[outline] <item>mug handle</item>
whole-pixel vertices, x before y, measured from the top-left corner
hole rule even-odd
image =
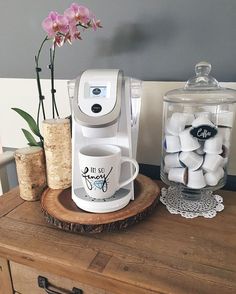
[[[121,164],[127,162],[129,162],[133,164],[135,168],[135,170],[134,174],[131,176],[132,177],[126,180],[121,183],[119,183],[119,188],[117,189],[119,189],[125,186],[134,180],[137,176],[139,172],[139,166],[138,162],[134,159],[128,157],[122,156],[121,159]]]

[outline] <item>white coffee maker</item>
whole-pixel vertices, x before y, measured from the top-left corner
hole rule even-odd
[[[110,198],[105,201],[102,199],[95,199],[88,196],[83,188],[82,180],[79,170],[79,166],[78,151],[83,147],[92,144],[112,144],[120,147],[123,156],[127,156],[135,159],[136,157],[141,101],[141,81],[129,77],[125,77],[122,71],[118,69],[92,69],[85,71],[74,80],[68,82],[68,86],[72,118],[72,198],[78,207],[84,210],[97,213],[104,213],[118,210],[126,206],[132,200],[134,200],[134,183],[132,182],[119,190]],[[132,166],[124,164],[121,168],[121,181],[131,177],[132,171]]]

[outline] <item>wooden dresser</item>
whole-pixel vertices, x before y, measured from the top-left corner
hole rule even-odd
[[[236,293],[236,192],[224,191],[220,193],[224,198],[225,210],[212,219],[197,218],[193,219],[185,219],[179,216],[170,214],[163,205],[159,204],[154,213],[143,221],[128,228],[124,231],[87,235],[67,233],[45,223],[40,207],[40,202],[25,202],[19,197],[18,189],[16,188],[0,197],[0,294],[14,293],[29,294],[46,293],[44,289],[38,287],[38,276],[45,277],[51,285],[55,286],[54,291],[49,293],[71,293],[73,287],[78,289],[73,293],[94,294],[148,294],[155,293],[192,294],[196,293],[201,294],[210,293],[215,294]]]

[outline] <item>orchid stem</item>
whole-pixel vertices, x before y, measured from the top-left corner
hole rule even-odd
[[[42,93],[41,83],[40,80],[40,76],[41,68],[39,66],[39,59],[41,51],[43,47],[43,46],[48,39],[48,36],[46,36],[41,44],[40,48],[39,48],[37,56],[35,56],[36,70],[36,74],[37,84],[39,96],[38,110],[37,117],[37,124],[39,128],[39,121],[40,109],[42,106],[43,117],[44,121],[46,118],[44,106],[44,97]]]
[[[55,44],[53,48],[54,49],[50,48],[50,63],[49,67],[51,74],[51,86],[52,104],[52,115],[54,119],[55,117],[55,111],[58,119],[59,116],[58,110],[57,108],[55,96],[56,90],[54,86],[54,68],[55,52],[56,48]]]
[[[41,44],[41,45],[38,51],[37,57],[36,58],[38,63],[40,55],[40,54],[44,44],[47,40],[49,40],[48,36],[46,36]]]
[[[39,128],[39,121],[40,111],[41,105],[41,101],[40,101],[38,106],[37,117],[37,125]],[[43,148],[44,145],[44,140],[42,136],[40,136],[40,141]]]

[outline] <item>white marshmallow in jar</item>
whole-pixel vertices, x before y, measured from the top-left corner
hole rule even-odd
[[[184,194],[191,198],[191,194],[195,195],[193,198],[196,199],[196,194],[200,197],[202,190],[216,190],[221,188],[225,185],[227,178],[227,166],[229,159],[230,144],[234,121],[235,112],[236,94],[235,90],[221,87],[215,78],[210,76],[211,66],[208,62],[200,62],[195,67],[196,76],[189,79],[184,88],[170,91],[164,95],[163,111],[162,152],[161,177],[162,181],[170,186],[179,185],[183,188]]]

